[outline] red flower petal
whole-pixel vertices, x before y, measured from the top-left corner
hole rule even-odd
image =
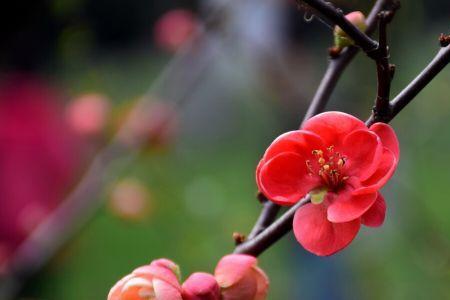
[[[386,211],[386,204],[384,198],[381,194],[382,193],[378,193],[377,199],[370,209],[361,217],[361,222],[365,225],[371,227],[378,227],[382,225],[384,223]]]
[[[342,192],[337,195],[337,196],[329,206],[327,210],[327,217],[330,222],[339,223],[348,222],[357,219],[362,216],[365,212],[369,210],[376,200],[377,196],[377,193],[358,195],[352,195],[350,189],[347,190]]]
[[[280,205],[292,205],[297,202],[311,190],[320,184],[320,178],[309,174],[304,158],[298,154],[290,152],[286,152],[278,155],[267,162],[261,169],[258,182],[260,191],[262,191],[267,198]]]
[[[264,164],[264,158],[260,160],[257,166],[256,171],[255,178],[256,176],[256,182],[259,190],[261,190],[261,187],[262,185],[260,181],[260,173],[262,168]]]
[[[383,144],[383,146],[388,148],[394,155],[397,161],[399,160],[400,152],[399,146],[399,142],[395,133],[391,126],[388,125],[384,123],[374,123],[370,128],[370,130],[377,134],[380,138]]]
[[[281,153],[286,152],[293,152],[301,155],[305,158],[312,156],[312,150],[319,149],[323,149],[324,145],[323,141],[320,136],[313,133],[302,130],[295,131],[291,131],[283,134],[276,138],[265,152],[264,157],[265,161],[267,161]]]
[[[293,226],[294,233],[297,240],[305,249],[319,256],[326,256],[331,255],[346,247],[352,241],[359,231],[360,225],[360,220],[358,219],[350,222],[342,223],[332,223],[327,220],[327,210],[325,205],[317,205],[309,203],[297,210],[294,217]]]
[[[397,161],[393,153],[389,149],[385,147],[378,167],[374,174],[369,178],[361,183],[361,187],[358,188],[353,191],[353,195],[357,195],[371,193],[375,192],[382,188],[392,176],[394,173],[397,165]]]
[[[315,133],[321,137],[327,144],[327,146],[333,145],[337,147],[341,144],[344,137],[348,134],[355,130],[362,129],[366,129],[365,124],[360,120],[348,114],[340,112],[336,112],[327,112],[317,115],[306,121],[302,129]]]
[[[378,166],[383,151],[383,147],[379,137],[374,133],[366,129],[364,130],[356,130],[346,136],[343,142],[343,152],[348,159],[345,166],[348,171],[348,175],[354,175],[358,176],[363,180],[367,178],[374,173]]]

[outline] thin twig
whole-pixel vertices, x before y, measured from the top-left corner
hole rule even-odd
[[[343,72],[359,51],[358,47],[348,47],[336,57],[330,59],[327,69],[311,102],[303,119],[302,124],[311,117],[323,111],[331,96]],[[266,201],[256,222],[247,240],[251,240],[257,235],[273,223],[280,209],[280,206],[272,202]],[[392,2],[392,0],[377,0],[367,18],[367,25],[366,34],[371,35],[376,27],[378,14],[383,10],[386,5]]]
[[[299,208],[310,202],[310,197],[306,196],[305,198],[301,200],[293,206],[287,211],[278,219],[262,232],[253,239],[239,245],[235,248],[234,253],[243,254],[247,254],[257,256],[271,246],[292,229],[292,224],[295,213],[297,210]]]
[[[378,49],[378,42],[369,37],[366,33],[358,29],[358,28],[345,18],[343,11],[334,7],[332,3],[321,0],[297,0],[299,3],[304,2],[322,14],[335,24],[339,26],[354,42],[358,46],[365,52],[370,55],[374,51]]]
[[[259,216],[254,226],[247,239],[251,240],[269,226],[275,220],[278,213],[281,208],[281,206],[275,204],[267,199],[262,193],[258,193],[258,197],[259,201],[264,205]]]

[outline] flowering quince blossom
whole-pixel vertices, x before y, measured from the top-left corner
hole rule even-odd
[[[245,300],[262,300],[266,299],[269,285],[269,281],[264,271],[257,266],[257,260],[254,256],[239,254],[233,254],[222,257],[215,269],[215,277],[221,289],[222,300],[236,300],[240,299]]]
[[[181,291],[181,287],[178,280],[179,278],[179,267],[171,261],[166,259],[158,259],[148,265],[137,268],[130,274],[126,276],[117,282],[110,291],[107,300],[182,300]]]
[[[293,205],[309,193],[311,197],[311,203],[307,203],[296,211],[293,223],[294,236],[304,248],[317,255],[324,256],[331,255],[344,248],[352,241],[359,231],[361,224],[372,227],[378,227],[384,222],[386,206],[383,196],[378,192],[393,175],[399,161],[399,144],[395,133],[389,125],[382,123],[376,123],[367,128],[363,122],[353,116],[339,112],[325,112],[306,121],[302,129],[285,133],[276,139],[267,149],[256,170],[257,185],[262,193],[274,203],[287,206]]]

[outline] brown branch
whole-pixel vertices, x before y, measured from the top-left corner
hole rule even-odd
[[[295,213],[297,209],[306,204],[310,202],[310,197],[306,196],[305,198],[301,200],[293,206],[285,213],[278,219],[273,223],[266,229],[258,235],[252,239],[246,242],[239,245],[235,248],[234,253],[243,254],[247,254],[257,256],[271,246],[292,229],[292,224]]]
[[[450,61],[450,45],[441,48],[437,54],[424,70],[404,89],[391,101],[390,106],[390,114],[386,116],[384,122],[389,122],[407,105],[443,70],[447,65]],[[367,122],[369,126],[377,121],[373,113]]]
[[[389,107],[390,87],[392,78],[391,73],[389,62],[389,51],[387,43],[387,20],[386,15],[387,17],[388,12],[384,11],[379,14],[379,51],[382,53],[379,58],[375,60],[377,72],[377,96],[375,102],[375,106],[373,111],[375,116],[377,120],[381,120],[384,116],[388,114],[390,106]]]
[[[261,212],[255,224],[248,237],[248,240],[250,240],[257,236],[260,233],[271,224],[272,224],[281,208],[281,206],[277,205],[272,202],[268,201],[268,200],[262,193],[258,193],[258,198],[263,205]]]
[[[377,95],[373,112],[376,121],[383,121],[390,113],[390,106],[389,102],[390,98],[390,89],[395,69],[395,66],[389,63],[389,47],[387,41],[387,26],[393,18],[397,10],[400,6],[398,2],[394,2],[390,10],[384,10],[378,14],[379,24],[379,47],[375,56],[373,55],[376,65],[377,73]]]
[[[311,117],[323,111],[331,96],[342,74],[359,51],[358,47],[348,47],[337,56],[330,59],[327,69],[311,102],[303,119],[302,124]],[[251,240],[257,235],[273,223],[280,209],[280,206],[266,200],[261,212],[247,240]],[[387,5],[392,3],[392,0],[377,0],[367,18],[367,25],[366,34],[371,35],[376,27],[378,15]]]

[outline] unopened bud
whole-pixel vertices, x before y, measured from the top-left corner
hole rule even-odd
[[[353,40],[338,26],[335,26],[334,33],[334,38],[335,46],[342,49],[343,48],[354,44]],[[355,11],[350,13],[345,16],[348,21],[357,27],[360,31],[365,31],[367,27],[366,20],[366,19],[363,13],[359,11]]]

